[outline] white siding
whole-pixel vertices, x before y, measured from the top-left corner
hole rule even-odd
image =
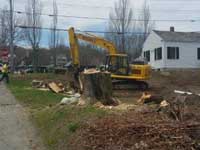
[[[143,46],[143,50],[142,57],[145,50],[146,51],[150,50],[150,60],[149,64],[154,68],[158,69],[159,68],[164,68],[164,60],[163,58],[165,58],[164,55],[165,54],[164,51],[164,45],[161,38],[154,32],[151,32],[151,33],[148,37]],[[155,48],[160,48],[158,47],[162,47],[162,56],[162,60],[155,60],[154,56],[155,50]]]
[[[165,58],[165,64],[164,68],[200,68],[200,60],[197,59],[197,48],[200,48],[200,43],[181,43],[169,42],[165,42],[164,46]],[[168,46],[173,47],[179,47],[179,59],[175,60],[167,59],[167,48]]]
[[[181,68],[185,69],[190,68],[200,68],[200,60],[197,59],[197,49],[200,48],[200,43],[174,42],[165,42],[154,32],[152,32],[149,36],[145,42],[143,46],[143,52],[150,50],[150,60],[149,64],[153,67],[152,68],[158,69],[162,69],[169,68],[167,69],[174,68]],[[179,47],[179,59],[171,60],[173,59],[167,59],[167,47]],[[162,47],[162,60],[155,60],[154,56],[155,50],[155,48],[160,48],[158,47]],[[143,53],[142,52],[142,55],[143,57]]]

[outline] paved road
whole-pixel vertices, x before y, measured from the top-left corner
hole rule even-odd
[[[29,120],[26,112],[20,104],[18,104],[14,97],[12,95],[3,83],[0,83],[0,150],[43,150],[41,143],[37,142],[39,141],[38,135],[37,137],[35,130]]]

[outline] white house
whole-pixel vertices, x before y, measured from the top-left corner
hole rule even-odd
[[[170,27],[170,31],[155,31],[157,30],[152,31],[146,40],[143,46],[143,57],[145,57],[148,61],[151,66],[156,69],[163,69],[184,68],[200,68],[200,33],[194,32],[176,32],[174,31],[174,27]]]

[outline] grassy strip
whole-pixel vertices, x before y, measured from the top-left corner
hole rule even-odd
[[[93,118],[100,118],[105,116],[106,112],[95,108],[90,106],[86,107],[82,107],[82,108],[74,106],[63,106],[57,105],[64,96],[60,94],[55,94],[50,91],[40,91],[31,87],[31,80],[36,78],[37,79],[55,79],[55,75],[49,74],[31,74],[33,75],[28,75],[24,78],[20,78],[15,76],[11,76],[11,81],[8,86],[11,91],[20,103],[30,110],[31,114],[31,118],[38,129],[40,133],[43,138],[44,143],[46,144],[47,148],[51,150],[64,149],[69,148],[69,141],[73,139],[76,132],[81,126],[83,122],[90,120]]]

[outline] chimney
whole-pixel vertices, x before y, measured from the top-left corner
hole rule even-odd
[[[175,29],[172,25],[170,28],[170,32],[175,32]]]

